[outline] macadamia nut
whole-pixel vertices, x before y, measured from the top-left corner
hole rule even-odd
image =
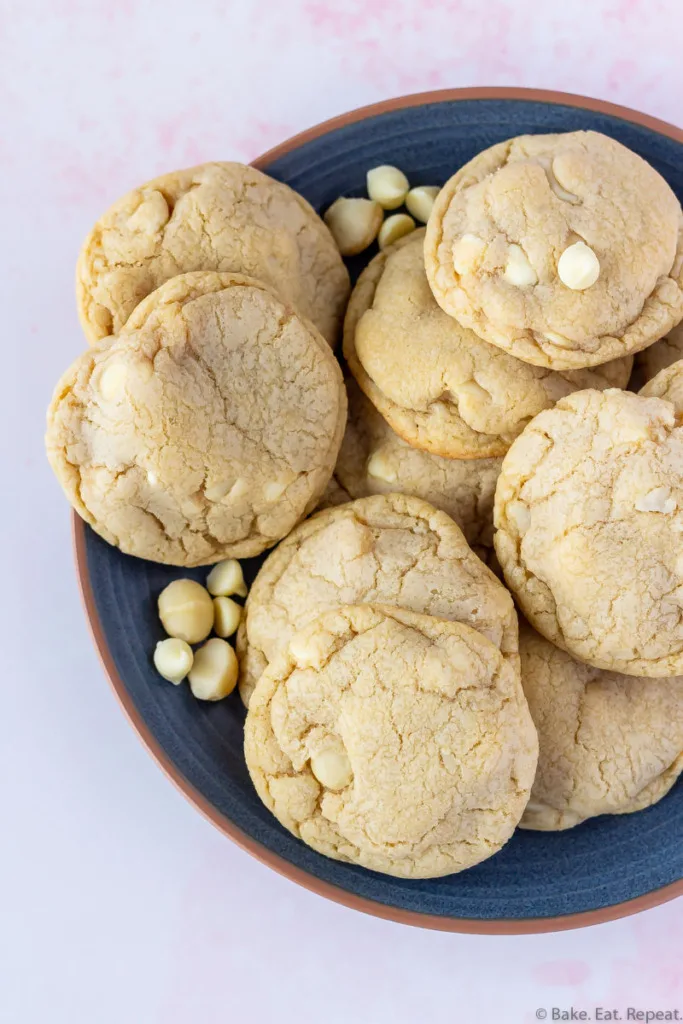
[[[168,635],[191,644],[200,642],[208,636],[213,626],[214,618],[214,607],[210,596],[206,589],[198,583],[190,579],[180,579],[172,582],[160,593],[158,600],[158,611],[161,622]]]
[[[395,209],[402,205],[409,190],[409,183],[407,178],[401,170],[392,165],[380,165],[368,171],[366,177],[368,194],[371,199],[377,202],[385,209]]]
[[[405,204],[408,211],[416,220],[423,223],[427,223],[436,198],[440,190],[439,186],[417,186],[409,191],[405,199]]]
[[[214,630],[218,637],[227,638],[235,633],[241,620],[242,614],[242,607],[229,597],[224,596],[214,597]]]
[[[216,701],[228,696],[236,686],[238,675],[238,661],[234,650],[224,639],[212,638],[196,651],[193,664],[188,676],[190,687],[194,696],[200,700]]]
[[[214,596],[229,596],[236,594],[241,597],[246,597],[247,589],[239,561],[232,559],[227,559],[214,566],[207,578],[206,585],[210,594]]]
[[[193,664],[193,652],[188,643],[178,638],[168,638],[157,643],[153,657],[153,661],[156,669],[163,678],[176,685],[180,684],[187,675]]]
[[[370,199],[340,197],[328,209],[323,218],[333,236],[341,254],[345,256],[355,255],[363,251],[375,240],[382,224],[383,212],[380,204]]]
[[[386,218],[380,229],[378,237],[379,248],[384,249],[415,229],[416,225],[412,217],[406,214],[395,214]]]

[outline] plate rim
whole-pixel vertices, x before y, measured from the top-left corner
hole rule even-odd
[[[305,872],[245,833],[217,809],[181,773],[146,726],[115,665],[96,606],[87,563],[86,523],[72,510],[72,540],[78,585],[88,627],[104,673],[125,716],[144,747],[171,782],[204,818],[244,851],[282,876],[310,891],[349,908],[383,919],[433,930],[466,934],[510,935],[555,932],[590,926],[624,918],[683,896],[683,878],[637,897],[598,909],[550,917],[482,920],[443,916],[402,909],[354,894]],[[253,160],[253,166],[262,168],[306,143],[342,127],[385,113],[428,104],[469,100],[505,100],[534,102],[575,107],[609,115],[649,129],[683,144],[683,130],[670,123],[627,107],[583,95],[558,91],[500,87],[469,87],[413,93],[363,106],[326,120],[289,138]]]

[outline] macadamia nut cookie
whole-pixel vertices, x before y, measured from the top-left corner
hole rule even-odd
[[[321,854],[402,878],[434,877],[460,871],[494,854],[507,842],[523,812],[534,777],[537,758],[537,738],[516,670],[491,641],[467,626],[389,607],[364,605],[330,611],[293,636],[261,678],[253,695],[245,726],[245,759],[258,795],[283,826]]]
[[[683,316],[683,217],[680,204],[666,181],[643,159],[616,141],[598,133],[580,131],[566,134],[523,136],[502,142],[479,154],[452,177],[438,195],[428,223],[425,245],[426,273],[437,301],[444,310],[485,340],[530,363],[561,370],[592,366],[639,351],[666,334]]]
[[[84,242],[77,266],[77,302],[80,319],[88,339],[93,343],[120,331],[139,302],[171,277],[191,271],[219,271],[249,275],[269,285],[281,299],[313,322],[330,344],[335,343],[349,291],[349,276],[329,230],[302,196],[252,167],[236,163],[210,163],[158,177],[121,198],[99,220]]]
[[[653,805],[667,793],[683,770],[683,677],[652,679],[604,671],[579,662],[540,636],[526,624],[520,622],[520,650],[523,686],[539,739],[539,762],[530,800],[522,818],[521,827],[540,830],[564,830],[596,815],[628,813]]]
[[[583,391],[562,399],[554,409],[541,412],[514,443],[503,462],[494,505],[495,549],[507,583],[532,625],[550,641],[592,666],[636,676],[658,677],[683,675],[683,433],[670,402],[615,390],[605,392]]]
[[[395,494],[369,497],[316,514],[293,531],[264,562],[250,590],[237,638],[237,649],[240,660],[240,693],[246,705],[262,671],[296,632],[325,611],[343,604],[385,603],[465,623],[479,630],[517,664],[517,619],[510,594],[468,546],[461,531],[449,517],[418,498]]]
[[[562,373],[527,364],[486,342],[442,311],[433,296],[424,270],[424,233],[421,229],[375,257],[361,275],[351,297],[344,326],[344,355],[359,385],[395,431],[411,445],[450,459],[502,456],[532,416],[576,389],[626,386],[633,363],[629,357],[599,367]]]
[[[675,327],[663,338],[640,353],[637,358],[638,365],[642,373],[643,382],[649,381],[662,370],[668,367],[673,363],[683,359],[683,321]]]
[[[181,275],[164,284],[134,311],[125,331],[108,346],[88,351],[71,366],[57,387],[48,415],[47,447],[49,459],[73,507],[101,536],[127,553],[155,561],[191,567],[224,558],[256,555],[285,535],[319,501],[333,470],[346,422],[346,396],[339,365],[319,333],[261,283],[241,276],[208,272]]]
[[[493,541],[493,499],[502,459],[446,459],[410,446],[395,433],[352,379],[347,379],[349,412],[346,430],[334,473],[353,499],[375,494],[402,493],[419,497],[445,512],[457,523],[471,547],[491,548]]]

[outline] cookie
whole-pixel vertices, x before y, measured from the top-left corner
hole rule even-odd
[[[351,501],[351,496],[340,483],[336,476],[337,475],[333,475],[328,484],[316,508],[321,510],[337,506]]]
[[[683,358],[683,321],[676,326],[663,338],[640,353],[636,359],[644,382],[649,381],[662,370]]]
[[[683,677],[656,679],[630,676],[598,669],[579,662],[541,637],[526,624],[520,622],[520,650],[523,687],[539,737],[539,763],[530,798],[520,827],[539,830],[564,830],[596,815],[629,813],[653,805],[667,793],[683,770]]]
[[[365,605],[331,610],[294,635],[257,683],[245,725],[245,760],[259,797],[285,828],[323,855],[403,878],[436,877],[460,871],[494,854],[507,842],[522,814],[530,792],[537,761],[537,739],[516,671],[491,641],[464,625],[390,607]]]
[[[503,462],[494,504],[495,549],[508,585],[532,625],[551,642],[594,667],[636,676],[659,677],[683,675],[683,558],[680,551],[683,532],[683,434],[669,402],[617,390],[578,392],[561,400],[554,409],[541,412],[514,443]]]
[[[457,523],[471,546],[479,548],[492,547],[494,492],[503,459],[446,459],[410,446],[395,433],[363,393],[352,378],[346,380],[349,411],[346,430],[334,473],[352,498],[395,492],[419,497],[445,512]]]
[[[103,538],[130,555],[179,566],[202,565],[227,557],[255,556],[287,534],[318,501],[332,474],[346,420],[346,397],[339,365],[320,334],[263,284],[238,275],[200,272],[174,277],[135,309],[124,332],[107,347],[89,350],[72,365],[58,385],[48,415],[47,448],[50,461],[73,507]]]
[[[486,341],[534,365],[563,370],[592,366],[642,350],[665,334],[683,318],[683,217],[680,204],[665,180],[642,158],[612,139],[598,133],[581,131],[563,134],[522,136],[498,144],[475,157],[448,181],[437,198],[428,223],[425,245],[426,272],[437,302],[447,312]]]
[[[330,344],[335,343],[349,291],[349,277],[331,233],[312,208],[298,193],[254,168],[237,163],[210,163],[160,176],[124,196],[103,215],[85,240],[77,265],[77,306],[86,337],[93,343],[122,330],[135,306],[169,278],[190,271],[231,272],[251,276],[271,287],[281,299],[313,322]]]
[[[298,527],[267,557],[250,589],[236,643],[240,664],[239,691],[246,705],[260,674],[297,631],[327,610],[344,604],[385,603],[465,623],[479,630],[517,663],[517,619],[510,594],[471,550],[458,526],[444,513],[418,498],[394,494],[365,498],[316,514]]]
[[[639,390],[640,396],[658,398],[669,402],[673,405],[675,412],[679,415],[683,414],[683,358],[667,365],[662,369]]]
[[[593,369],[575,370],[563,374],[525,363],[483,340],[442,311],[432,295],[424,268],[424,231],[415,231],[392,247],[379,253],[362,273],[350,299],[344,326],[344,355],[357,382],[390,425],[409,445],[449,458],[501,457],[531,418],[563,396],[581,388],[626,387],[633,365],[630,357]]]

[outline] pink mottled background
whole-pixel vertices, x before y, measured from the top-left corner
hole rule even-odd
[[[3,677],[0,726],[0,1023],[7,1024],[221,1024],[234,1021],[385,1024],[531,1022],[538,1007],[683,1008],[683,900],[633,918],[579,932],[514,938],[468,937],[415,930],[359,915],[310,894],[263,868],[221,837],[167,783],[125,723],[102,677],[83,622],[71,566],[67,509],[43,461],[43,411],[57,376],[83,346],[74,308],[71,283],[77,247],[94,217],[120,193],[158,172],[207,159],[249,159],[295,132],[355,106],[409,91],[464,85],[521,85],[581,92],[629,105],[680,124],[683,120],[683,3],[679,0],[421,0],[271,0],[265,2],[202,0],[0,0],[0,341],[2,360],[0,525],[5,542],[0,598]]]

